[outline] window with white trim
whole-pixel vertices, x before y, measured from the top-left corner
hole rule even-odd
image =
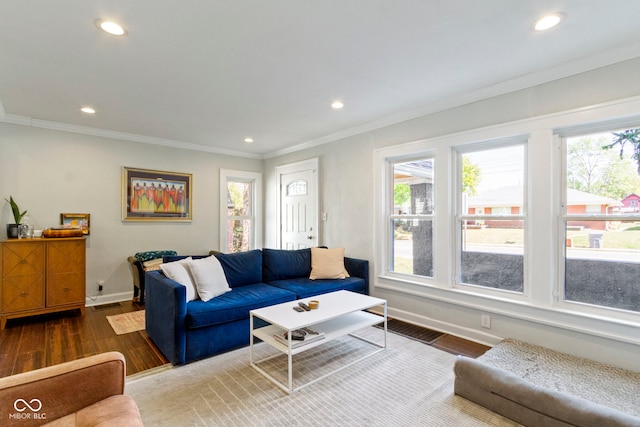
[[[524,283],[526,208],[526,139],[521,138],[516,140],[471,144],[456,148],[457,156],[457,234],[457,285],[470,285],[520,293],[524,292]]]
[[[587,116],[581,109],[375,149],[374,243],[376,273],[373,278],[374,287],[403,294],[407,299],[416,298],[475,308],[569,328],[578,328],[603,337],[611,337],[637,343],[637,332],[634,328],[640,321],[640,220],[639,145],[632,133],[621,153],[620,143],[603,152],[617,162],[614,167],[604,167],[607,163],[601,157],[602,146],[614,144],[613,135],[640,128],[640,98],[592,107]],[[432,192],[434,204],[431,216],[407,209],[393,199],[396,183],[401,183],[399,173],[408,163],[433,158]],[[431,256],[425,260],[432,266],[431,276],[415,275],[413,268],[405,269],[399,259],[401,242],[394,232],[399,221],[415,220],[432,221]],[[579,204],[574,190],[616,200],[603,207],[597,198],[583,197]],[[595,150],[575,142],[585,137],[593,139]],[[514,193],[500,187],[520,187]],[[416,265],[416,258],[411,250],[409,259]],[[500,258],[511,258],[512,262],[496,262]],[[483,258],[482,262],[471,263],[473,257]],[[602,142],[599,134],[607,134]]]
[[[433,234],[434,212],[434,159],[431,155],[409,159],[389,159],[388,163],[391,176],[389,180],[389,196],[386,208],[389,240],[388,245],[389,272],[404,275],[433,277]]]
[[[262,247],[262,177],[260,173],[220,169],[220,250],[227,253],[245,251]]]
[[[559,281],[563,287],[563,302],[576,303],[587,307],[604,307],[612,309],[640,312],[640,215],[630,201],[640,193],[640,128],[623,128],[594,132],[570,132],[562,137],[564,177],[561,229],[560,233],[563,258],[563,274]]]

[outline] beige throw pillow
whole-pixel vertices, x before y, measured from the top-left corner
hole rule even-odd
[[[156,259],[148,261],[143,262],[143,268],[145,272],[148,271],[153,271],[160,270],[163,262],[163,258],[158,258],[160,259]]]
[[[343,279],[350,276],[349,275],[344,266],[344,248],[329,249],[312,247],[311,250],[311,262],[312,270],[309,278],[313,280],[320,279]]]

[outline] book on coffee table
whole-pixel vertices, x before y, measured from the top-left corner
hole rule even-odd
[[[292,342],[291,347],[296,348],[315,341],[320,340],[325,338],[324,332],[318,331],[308,327],[297,329],[292,331]],[[288,330],[281,330],[273,335],[276,340],[283,345],[288,346]]]

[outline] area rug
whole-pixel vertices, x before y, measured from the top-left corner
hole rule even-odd
[[[631,415],[640,416],[640,373],[613,367],[605,364],[559,352],[538,346],[511,339],[505,339],[477,359],[489,365],[506,370],[538,386],[570,394],[603,405],[614,408]]]
[[[138,374],[128,377],[125,392],[135,398],[145,425],[164,426],[414,426],[518,426],[514,422],[453,394],[453,367],[455,356],[411,339],[389,332],[385,350],[290,395],[274,385],[249,365],[249,348],[244,348],[182,366],[165,369],[153,374]],[[326,371],[374,350],[372,346],[350,336],[324,344],[294,357],[294,379],[298,382],[311,381]],[[261,366],[280,379],[286,379],[286,357],[279,356]],[[257,357],[275,354],[267,344],[262,343],[253,347]],[[357,333],[376,340],[381,339],[383,331],[372,327]]]
[[[139,310],[135,311],[106,317],[109,323],[117,335],[121,335],[146,329],[145,328],[145,310]]]

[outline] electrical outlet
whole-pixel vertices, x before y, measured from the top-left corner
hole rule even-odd
[[[102,280],[100,280],[96,282],[97,286],[98,292],[102,292],[103,290],[104,285],[104,281]]]
[[[490,329],[491,327],[491,320],[490,316],[486,314],[482,314],[481,317],[481,326],[484,328]]]
[[[98,287],[98,291],[101,292],[103,291],[103,285],[99,284]]]

